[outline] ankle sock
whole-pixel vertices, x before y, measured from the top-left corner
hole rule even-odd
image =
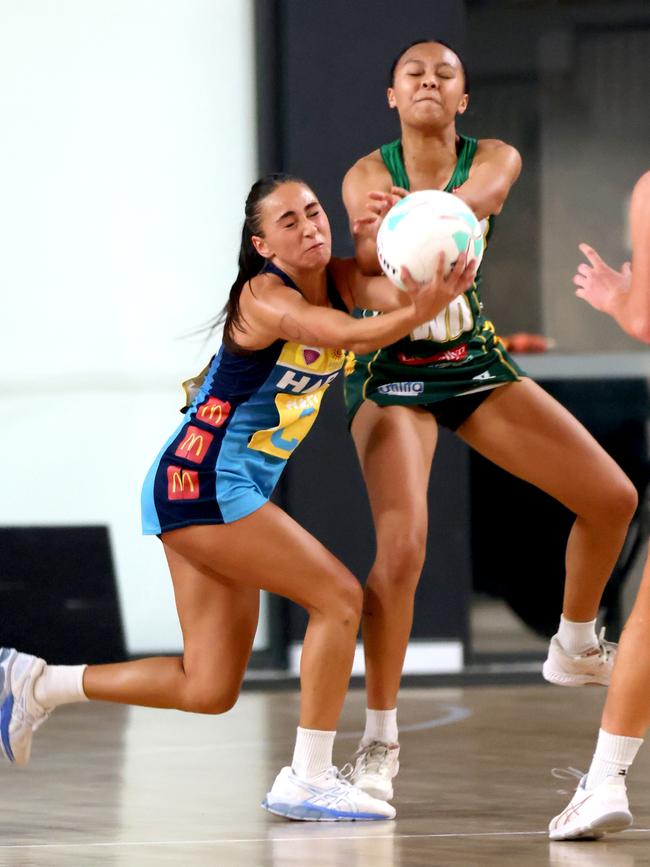
[[[585,785],[587,789],[592,789],[609,777],[614,776],[626,777],[629,768],[633,762],[644,739],[611,734],[600,728],[599,735],[596,748]]]
[[[366,723],[364,733],[362,739],[362,744],[367,744],[373,741],[380,741],[384,743],[391,744],[398,742],[397,709],[395,708],[388,710],[375,710],[366,708]]]
[[[63,704],[88,701],[83,689],[83,675],[87,665],[67,666],[46,665],[42,674],[35,680],[33,694],[36,701],[44,710],[49,711],[58,706]]]
[[[567,620],[562,614],[557,635],[557,637],[563,649],[569,654],[575,656],[582,654],[598,647],[598,640],[595,629],[596,625],[596,620],[582,622],[578,622]]]
[[[333,762],[332,756],[335,731],[324,731],[302,728],[298,726],[294,752],[291,765],[296,776],[305,779],[314,778],[332,766]]]

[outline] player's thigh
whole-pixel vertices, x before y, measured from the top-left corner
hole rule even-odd
[[[458,435],[477,451],[502,468],[552,495],[573,511],[579,513],[595,507],[600,501],[617,499],[628,507],[634,508],[635,496],[634,488],[621,469],[592,436],[563,406],[530,379],[523,380],[495,389],[458,430]]]
[[[411,522],[426,521],[427,494],[432,461],[436,448],[438,428],[434,415],[419,407],[395,406],[379,407],[370,401],[365,401],[358,410],[351,429],[365,481],[376,526],[379,530],[383,520],[395,517],[406,526]]]
[[[238,587],[259,588],[288,598],[309,610],[359,608],[361,589],[353,574],[313,536],[275,504],[268,502],[251,514],[226,525],[200,525],[173,530],[165,534],[166,545],[196,564],[218,572],[225,580]],[[341,514],[342,529],[345,515]]]
[[[204,679],[207,686],[220,680],[241,680],[251,652],[259,615],[259,589],[231,582],[215,571],[173,549],[163,540],[164,548],[172,577],[176,603],[184,644],[184,668],[189,676]]]

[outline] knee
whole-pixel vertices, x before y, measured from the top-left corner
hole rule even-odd
[[[352,577],[344,583],[337,595],[337,601],[340,608],[339,618],[340,616],[345,624],[349,623],[356,629],[360,622],[363,605],[363,588],[355,578]]]
[[[211,715],[223,714],[232,709],[236,703],[239,695],[240,683],[222,685],[189,683],[185,691],[182,710],[187,712]]]
[[[636,488],[627,476],[624,476],[620,491],[618,494],[618,500],[621,510],[630,522],[637,509],[639,500]]]
[[[415,591],[422,569],[425,557],[427,536],[426,527],[407,525],[398,531],[378,540],[378,549],[376,558],[369,581],[371,585],[386,584],[404,591]]]
[[[345,579],[336,581],[334,585],[329,587],[326,597],[321,603],[307,608],[310,615],[319,613],[336,620],[346,626],[350,626],[354,630],[358,629],[363,605],[363,589],[357,580],[351,575]]]
[[[638,495],[636,489],[630,480],[624,473],[620,472],[608,487],[605,498],[606,503],[606,507],[605,511],[607,520],[611,522],[612,518],[618,517],[619,521],[627,526],[634,515],[638,505]]]

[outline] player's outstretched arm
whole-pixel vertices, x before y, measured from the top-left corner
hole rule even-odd
[[[612,316],[624,331],[637,339],[650,344],[650,172],[646,172],[638,181],[633,191],[630,207],[630,226],[632,239],[633,263],[625,263],[620,271],[611,268],[592,247],[584,243],[580,244],[580,249],[590,264],[580,263],[572,282],[577,286],[576,295],[598,310]]]
[[[402,278],[407,290],[399,292],[400,307],[378,316],[357,319],[344,312],[311,304],[296,291],[284,286],[275,285],[267,291],[256,289],[254,303],[247,314],[248,328],[268,343],[275,339],[291,340],[317,346],[348,349],[360,354],[378,349],[403,337],[420,325],[432,319],[456,297],[468,289],[475,277],[474,263],[467,267],[464,257],[460,257],[448,276],[444,276],[444,257],[441,253],[435,273],[428,283],[417,283],[404,268]],[[352,283],[342,295],[354,290],[354,280],[363,278],[358,271],[348,277]],[[384,277],[377,279],[388,282]]]

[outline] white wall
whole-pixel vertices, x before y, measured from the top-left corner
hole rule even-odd
[[[180,640],[166,568],[159,541],[139,537],[139,488],[153,456],[180,420],[180,381],[202,368],[215,346],[184,335],[219,312],[234,276],[245,194],[256,174],[253,11],[251,0],[0,0],[0,293],[0,444],[13,458],[5,462],[4,489],[13,493],[0,499],[0,525],[106,523],[111,531],[129,651],[176,650]]]

